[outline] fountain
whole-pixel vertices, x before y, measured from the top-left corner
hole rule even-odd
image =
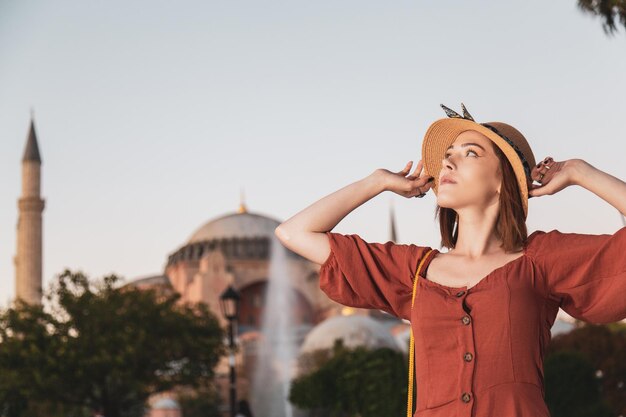
[[[269,278],[264,311],[261,323],[261,332],[263,336],[258,344],[256,366],[253,372],[251,391],[251,405],[255,417],[293,417],[293,410],[288,398],[291,382],[294,372],[298,351],[298,330],[292,319],[292,313],[296,298],[289,278],[287,266],[287,250],[273,235],[270,246]]]

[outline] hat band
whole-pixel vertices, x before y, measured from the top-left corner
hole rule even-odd
[[[501,133],[494,127],[486,123],[480,123],[481,125],[486,127],[491,130],[503,139],[514,149],[521,161],[528,181],[532,182],[531,179],[531,175],[530,166],[523,154],[514,142],[507,137]]]

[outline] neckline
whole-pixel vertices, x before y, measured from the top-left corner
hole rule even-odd
[[[516,258],[494,269],[486,275],[481,278],[477,283],[469,287],[468,286],[454,287],[446,285],[430,280],[425,277],[425,271],[427,271],[429,266],[432,261],[440,252],[438,249],[434,248],[426,260],[425,260],[419,275],[421,281],[425,282],[429,285],[432,285],[450,292],[462,290],[468,291],[479,286],[490,279],[495,273],[505,269],[525,258],[528,257],[528,245],[531,239],[530,237],[536,233],[534,231],[525,241],[522,248],[522,254]]]

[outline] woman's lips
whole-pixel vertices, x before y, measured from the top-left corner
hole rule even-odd
[[[446,175],[442,175],[440,179],[440,185],[447,184],[456,184],[456,182],[451,175],[445,174]]]

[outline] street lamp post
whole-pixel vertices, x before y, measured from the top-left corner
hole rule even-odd
[[[238,319],[240,295],[238,291],[230,285],[220,296],[220,303],[223,316],[228,320],[229,336],[229,345],[230,353],[229,357],[230,375],[230,416],[235,417],[236,411],[235,407],[236,401],[236,387],[235,364],[234,350],[235,346],[234,341],[234,336],[233,325],[234,321]]]

